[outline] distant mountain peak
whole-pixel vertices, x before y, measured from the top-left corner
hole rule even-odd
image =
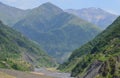
[[[60,8],[53,4],[49,2],[45,2],[47,3],[44,3],[38,7],[40,7],[51,8],[53,8],[60,9]],[[61,10],[62,10],[63,9],[61,9]]]
[[[53,5],[51,6],[55,5],[50,2],[46,2],[46,3],[41,4],[44,5]]]
[[[66,10],[66,12],[76,15],[81,18],[90,22],[98,26],[103,29],[104,29],[112,23],[118,16],[109,12],[105,11],[104,9],[93,7],[87,7],[89,8],[75,9],[70,9]]]
[[[95,10],[100,9],[102,8],[93,7],[89,7],[86,9],[92,9]]]
[[[100,10],[105,11],[103,9],[95,7],[88,7],[88,8],[76,9],[68,9],[68,11],[73,11],[86,10]]]
[[[46,3],[45,3],[31,10],[31,13],[28,15],[32,15],[35,16],[33,15],[40,16],[41,16],[45,18],[50,18],[55,15],[60,14],[62,11],[63,13],[63,10],[55,5],[49,2],[48,2]]]
[[[89,7],[87,8],[80,9],[77,11],[82,11],[83,10],[84,11],[93,12],[97,12],[100,13],[98,12],[110,13],[100,8],[94,7]]]

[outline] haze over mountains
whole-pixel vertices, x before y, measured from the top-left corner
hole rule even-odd
[[[99,28],[93,24],[92,24],[77,17],[71,14],[69,14],[63,11],[63,10],[56,6],[50,3],[46,3],[36,8],[32,9],[28,15],[23,19],[18,22],[13,26],[14,28],[22,33],[29,38],[37,42],[42,46],[44,50],[48,52],[48,54],[52,56],[58,60],[56,61],[62,62],[64,59],[65,61],[64,54],[65,56],[69,54],[75,49],[93,38],[101,31],[100,28]]]
[[[104,10],[99,8],[92,7],[90,8],[85,8],[76,10],[74,9],[70,9],[64,10],[64,11],[75,15],[80,17],[81,18],[94,24],[98,26],[103,29],[104,29],[114,21],[114,20],[119,16],[108,12]],[[22,19],[32,10],[28,9],[30,10],[24,10],[17,8],[9,6],[0,2],[0,11],[1,9],[0,16],[2,21],[6,24],[10,26],[12,26],[17,22]],[[10,19],[12,18],[13,20]]]
[[[28,10],[24,10],[13,7],[6,5],[0,2],[0,20],[1,20],[6,24],[10,26],[13,26],[16,22],[22,18],[27,14]]]
[[[69,9],[64,11],[75,15],[79,17],[92,23],[98,26],[103,29],[104,29],[111,24],[112,24],[112,22],[119,16],[114,14],[113,14],[106,11],[100,8],[90,7],[92,8],[85,8],[76,10],[74,9]]]
[[[105,11],[99,8],[86,8],[78,10],[72,10],[74,9],[67,10],[65,11],[53,4],[49,2],[47,2],[35,8],[28,10],[23,10],[0,3],[0,21],[0,35],[0,68],[4,68],[0,69],[0,76],[0,77],[5,75],[6,74],[2,73],[1,72],[3,72],[5,68],[9,70],[5,71],[8,72],[6,76],[8,76],[14,73],[11,77],[13,76],[25,78],[27,77],[30,78],[36,78],[34,77],[41,78],[54,78],[52,77],[59,78],[72,78],[68,76],[71,74],[72,77],[79,78],[120,78],[120,16],[115,15]],[[23,71],[29,71],[27,72],[11,71],[10,69],[13,69]],[[56,63],[56,60],[58,63],[62,63],[59,67]],[[56,66],[61,72],[56,71]],[[61,73],[63,72],[69,72],[71,73]],[[48,67],[55,67],[53,68],[46,68]],[[18,73],[18,76],[15,75]],[[103,31],[101,30],[106,29]],[[55,58],[55,60],[52,59]]]
[[[73,50],[84,44],[95,37],[97,34],[101,32],[101,29],[97,26],[96,25],[86,21],[77,16],[68,13],[63,11],[62,9],[48,2],[40,6],[30,10],[23,10],[12,7],[9,6],[2,3],[0,3],[0,16],[1,20],[7,24],[20,32],[28,38],[40,44],[40,45],[48,54],[57,59],[57,61],[62,62],[70,55]],[[101,11],[102,14],[106,13],[107,16],[107,13],[103,11]],[[89,8],[87,12],[89,13]],[[108,23],[112,23],[112,21],[111,21]],[[96,12],[96,11],[97,10],[93,11]],[[84,12],[83,13],[84,15]]]
[[[65,63],[58,68],[62,69],[63,71],[67,71],[72,72],[71,75],[72,76],[83,78],[120,78],[120,46],[119,48],[120,44],[120,17],[118,17],[110,26],[96,37],[91,41],[84,45],[78,49],[75,50],[70,57],[68,62]]]

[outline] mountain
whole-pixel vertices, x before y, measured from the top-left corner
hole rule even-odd
[[[114,21],[118,16],[114,14],[107,12],[99,8],[96,8],[93,7],[89,8],[85,8],[76,10],[74,9],[69,9],[64,11],[75,15],[76,15],[85,20],[90,22],[91,23],[92,23],[98,26],[103,29],[104,29]],[[1,9],[0,13],[0,17],[3,22],[9,26],[11,26],[11,27],[16,23],[24,18],[28,15],[29,15],[30,12],[34,12],[32,11],[30,10],[32,9],[26,10],[24,10],[9,6],[0,2],[0,11]],[[39,8],[33,9],[36,11],[34,11],[35,13],[31,13],[31,14],[35,14],[36,13],[37,14],[39,15],[39,13],[45,17],[46,14],[47,17],[45,18],[49,18],[48,14],[48,10],[50,12],[49,10],[54,7],[50,7],[48,8],[48,7],[49,5],[47,6],[46,4],[46,9],[47,7],[46,13],[44,8],[43,11],[41,7],[40,5],[38,12],[37,9]],[[56,10],[58,7],[54,6],[55,7],[57,8],[54,8],[55,13],[57,13],[61,12]],[[49,14],[51,18],[51,16],[53,14]],[[49,3],[47,4],[51,4],[52,3],[47,2]],[[40,7],[41,8],[41,12],[40,9]],[[60,10],[60,8],[58,9]],[[11,19],[12,17],[12,21]]]
[[[71,71],[71,76],[77,76],[79,78],[120,78],[120,46],[119,48],[120,44],[120,17],[118,17],[110,26],[91,41],[87,43],[80,48],[74,51],[70,57],[68,62],[65,63],[60,66],[59,69],[61,69],[63,71]]]
[[[96,26],[81,19],[71,14],[69,14],[63,11],[63,10],[56,6],[48,2],[48,3],[43,4],[40,6],[30,11],[30,14],[27,15],[26,18],[23,19],[18,22],[14,25],[14,28],[22,33],[27,37],[39,43],[45,51],[47,51],[49,55],[50,55],[57,59],[57,61],[62,62],[70,55],[71,51],[72,51],[88,41],[95,37],[101,30],[101,29]]]
[[[7,5],[0,2],[0,19],[6,24],[10,26],[12,26],[18,21],[24,17],[29,11],[30,10],[23,10],[13,7]],[[12,20],[11,21],[11,19],[12,19]]]
[[[90,7],[92,8],[85,8],[76,10],[72,9],[65,10],[66,12],[76,15],[81,18],[94,24],[100,27],[100,28],[104,29],[112,23],[118,16],[114,14],[108,12],[102,9],[98,8]]]
[[[30,70],[32,66],[45,66],[43,67],[47,66],[45,67],[49,66],[53,66],[54,64],[51,58],[51,57],[48,56],[44,51],[39,48],[39,45],[38,45],[30,40],[29,40],[21,34],[20,33],[5,25],[0,21],[0,68],[11,68],[13,69],[25,71],[26,70]]]

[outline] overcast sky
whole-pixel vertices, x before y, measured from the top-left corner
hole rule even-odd
[[[120,0],[0,0],[0,2],[2,2],[11,6],[12,6],[23,9],[30,9],[38,6],[42,4],[42,3],[49,2],[50,2],[58,6],[63,9],[78,9],[92,7],[101,8],[110,12],[115,13],[120,15]]]

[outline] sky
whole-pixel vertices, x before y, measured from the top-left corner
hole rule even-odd
[[[54,4],[63,9],[78,9],[92,7],[100,8],[110,12],[116,14],[120,15],[120,0],[0,0],[0,2],[2,2],[8,5],[22,9],[29,9],[34,8],[41,5],[42,4],[46,2],[50,2]]]

